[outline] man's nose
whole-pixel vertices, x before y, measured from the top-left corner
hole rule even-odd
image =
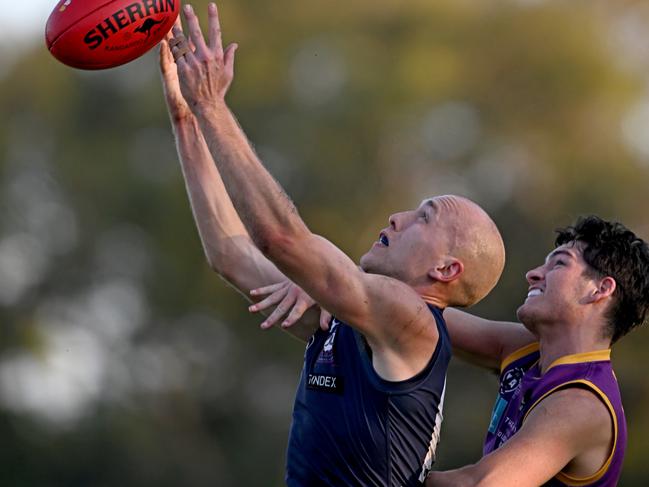
[[[400,212],[394,214],[389,217],[389,221],[391,228],[395,231],[401,231],[407,223],[408,216],[408,212]]]
[[[525,276],[527,281],[530,285],[536,283],[540,281],[544,278],[543,270],[543,266],[539,266],[527,272]]]

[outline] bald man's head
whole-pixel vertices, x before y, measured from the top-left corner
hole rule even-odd
[[[505,250],[503,241],[499,231],[492,219],[479,205],[466,198],[453,195],[445,195],[432,199],[440,208],[439,212],[443,219],[444,228],[448,238],[448,254],[463,263],[463,271],[457,281],[454,292],[449,298],[449,305],[466,307],[475,304],[487,295],[497,283],[502,273],[505,262]]]
[[[429,298],[441,306],[468,306],[482,299],[496,284],[504,266],[504,246],[496,225],[481,207],[466,198],[450,195],[425,199],[418,208],[393,214],[389,219],[390,226],[380,233],[379,239],[361,259],[360,264],[364,271],[393,277],[407,283],[417,290],[425,299]]]

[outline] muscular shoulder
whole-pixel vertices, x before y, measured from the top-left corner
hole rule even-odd
[[[596,445],[607,445],[611,439],[612,429],[612,420],[609,410],[595,392],[585,388],[570,387],[551,394],[540,402],[530,413],[525,423],[525,427],[542,427],[561,438],[574,448],[577,452]]]
[[[368,286],[368,300],[373,308],[373,314],[379,314],[384,324],[384,329],[387,339],[384,344],[388,346],[398,346],[406,342],[410,339],[421,339],[425,337],[437,337],[437,331],[435,319],[423,298],[409,285],[390,277],[372,274],[367,274]]]
[[[439,336],[435,317],[424,300],[413,288],[402,282],[389,277],[377,275],[368,275],[367,278],[371,283],[368,294],[368,302],[370,310],[367,315],[378,325],[373,327],[372,333],[365,334],[374,356],[373,363],[376,371],[384,379],[396,381],[409,379],[425,368],[436,348]]]

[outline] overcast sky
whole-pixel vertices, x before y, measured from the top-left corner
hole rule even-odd
[[[50,13],[57,3],[57,0],[24,0],[15,2],[2,2],[2,9],[0,12],[0,30],[3,34],[6,40],[12,39],[13,41],[21,43],[28,42],[43,42],[44,34],[45,24]]]

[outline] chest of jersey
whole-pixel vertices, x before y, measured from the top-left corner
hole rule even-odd
[[[518,352],[503,365],[500,377],[499,391],[491,418],[483,449],[485,455],[497,449],[509,440],[523,425],[527,415],[547,396],[558,390],[571,387],[576,387],[588,389],[601,399],[609,409],[614,425],[614,442],[608,459],[599,471],[586,478],[573,478],[561,472],[544,485],[555,487],[578,485],[584,487],[612,487],[616,485],[620,475],[626,442],[626,425],[618,386],[608,358],[609,351],[600,351],[563,357],[551,365],[543,375],[538,365],[539,357],[538,344],[532,344]]]
[[[426,458],[432,459],[430,452],[435,430],[439,434],[446,371],[450,357],[450,344],[445,331],[426,369],[410,380],[396,383],[382,380],[372,368],[371,352],[362,336],[344,323],[334,320],[328,332],[318,331],[307,346],[302,374],[296,395],[287,456],[287,485],[343,485],[384,486],[419,485]]]

